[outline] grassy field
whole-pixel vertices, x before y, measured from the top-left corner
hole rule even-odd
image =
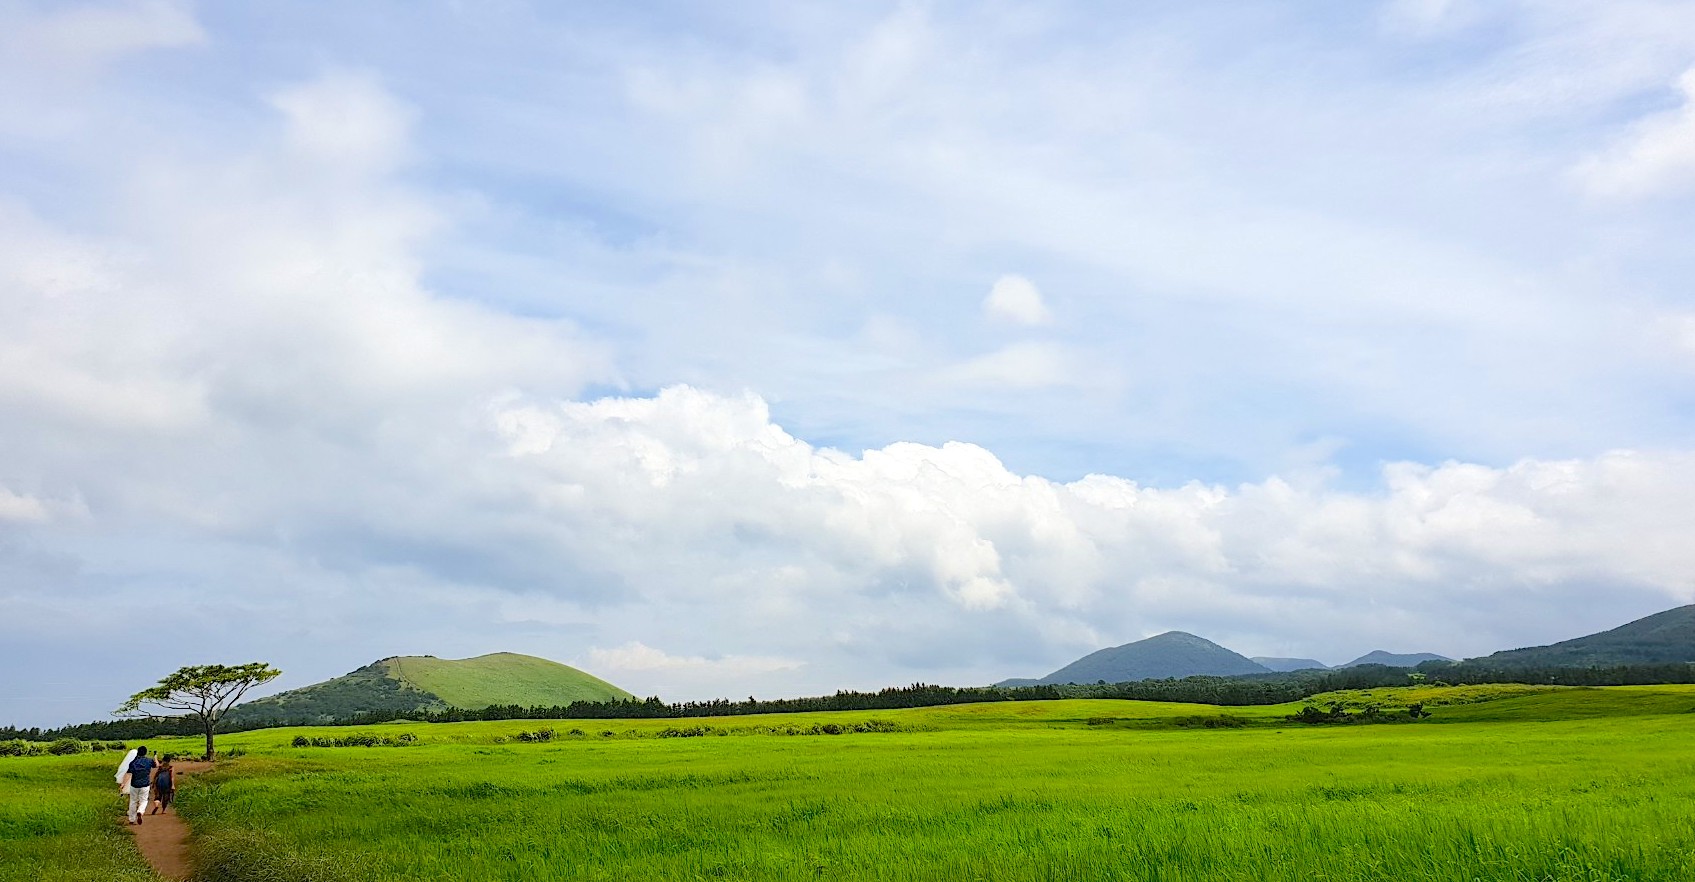
[[[11,882],[147,882],[157,879],[134,850],[131,838],[120,824],[124,804],[113,781],[113,773],[124,754],[102,753],[60,757],[0,758],[0,880]]]
[[[349,729],[278,729],[225,736],[220,743],[247,753],[185,789],[181,799],[211,880],[815,880],[1501,880],[1594,882],[1695,879],[1695,754],[1689,750],[1695,687],[1466,689],[1374,690],[1319,699],[1395,707],[1421,701],[1437,715],[1419,723],[1305,728],[1282,721],[1299,706],[1236,708],[1115,701],[1001,703],[915,710],[668,721],[519,721],[433,725],[389,724],[360,731],[418,736],[414,747],[292,748],[293,738],[347,736]],[[103,761],[26,758],[0,761],[56,788],[55,804],[81,804],[84,775],[115,826],[118,809]],[[0,798],[7,847],[55,853],[9,819],[19,802],[14,789]],[[780,734],[869,722],[888,730],[836,735]],[[548,725],[558,733],[552,742],[526,744],[514,736]],[[1241,721],[1243,728],[1200,728],[1222,714]],[[6,878],[126,878],[115,873],[99,876],[32,874]],[[79,820],[57,829],[73,838],[94,829]],[[660,737],[695,726],[708,727],[701,737]]]

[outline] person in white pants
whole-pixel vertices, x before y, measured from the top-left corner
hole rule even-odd
[[[138,825],[142,823],[142,816],[148,804],[151,787],[152,774],[156,764],[154,760],[147,755],[147,747],[141,746],[136,749],[136,756],[129,763],[125,769],[127,792],[129,797],[128,814],[129,824]]]
[[[150,786],[137,787],[132,784],[129,793],[128,814],[130,823],[134,825],[141,825],[141,817],[149,802]]]

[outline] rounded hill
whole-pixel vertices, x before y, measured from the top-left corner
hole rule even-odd
[[[443,711],[452,708],[475,710],[493,705],[529,707],[565,706],[577,701],[600,702],[634,698],[631,693],[579,669],[543,658],[501,651],[468,659],[443,659],[430,656],[399,656],[382,659],[337,678],[244,703],[232,709],[228,719],[296,724],[329,722],[375,712]]]
[[[440,659],[432,656],[402,656],[388,659],[389,675],[421,691],[433,694],[448,706],[473,709],[496,705],[543,706],[566,705],[576,701],[607,701],[634,698],[632,694],[612,684],[570,666],[538,657],[506,652],[500,652],[461,660]]]

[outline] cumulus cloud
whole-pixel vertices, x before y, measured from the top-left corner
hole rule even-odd
[[[994,284],[983,302],[983,312],[991,318],[1023,325],[1039,325],[1051,323],[1052,317],[1039,290],[1029,279],[1018,275],[1002,275]]]
[[[1681,96],[1680,107],[1651,115],[1638,121],[1612,145],[1602,152],[1588,158],[1575,168],[1575,173],[1591,193],[1602,197],[1635,198],[1680,194],[1695,186],[1695,67],[1683,72],[1677,83]]]
[[[1547,584],[1601,577],[1652,586],[1672,598],[1689,596],[1695,552],[1672,540],[1689,526],[1676,501],[1695,487],[1695,455],[1615,452],[1590,460],[1524,461],[1503,469],[1463,463],[1386,465],[1380,490],[1363,494],[1296,486],[1276,478],[1235,487],[1199,484],[1163,490],[1101,474],[1062,484],[1012,472],[980,446],[952,443],[938,447],[902,443],[854,457],[799,441],[770,421],[766,405],[754,397],[727,398],[677,386],[655,397],[504,409],[494,418],[514,444],[511,452],[553,479],[536,484],[538,499],[575,502],[581,517],[627,523],[637,511],[671,526],[643,539],[707,540],[752,522],[799,548],[849,546],[830,558],[898,569],[922,561],[942,595],[961,599],[970,580],[994,580],[1009,601],[1054,590],[1074,596],[1099,595],[1142,570],[1277,586],[1304,584],[1344,593],[1367,579],[1409,585],[1495,572]]]
[[[1045,621],[1068,620],[1070,648],[1214,618],[1228,608],[1264,618],[1245,627],[1309,644],[1332,623],[1384,608],[1437,634],[1451,604],[1474,604],[1496,610],[1590,596],[1597,586],[1658,596],[1665,605],[1695,599],[1694,554],[1677,538],[1692,526],[1681,502],[1695,487],[1695,455],[1617,452],[1589,460],[1525,461],[1503,469],[1463,463],[1389,465],[1375,491],[1348,492],[1272,479],[1231,487],[1201,483],[1162,489],[1103,474],[1063,483],[1015,473],[980,446],[898,444],[854,456],[800,442],[771,421],[763,401],[675,387],[652,398],[509,407],[493,415],[530,480],[534,506],[549,511],[565,535],[595,534],[573,553],[593,556],[645,587],[644,603],[696,605],[708,616],[749,616],[784,634],[825,628],[796,610],[833,610],[831,618],[880,623],[892,601],[924,608],[929,630],[1012,626],[1034,636]],[[722,588],[730,584],[758,586],[755,599]],[[786,578],[770,578],[773,559],[792,570]],[[1436,647],[1458,655],[1470,645]]]

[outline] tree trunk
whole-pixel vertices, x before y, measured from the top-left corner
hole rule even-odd
[[[205,752],[204,759],[211,762],[214,758],[214,736],[215,722],[205,722]]]

